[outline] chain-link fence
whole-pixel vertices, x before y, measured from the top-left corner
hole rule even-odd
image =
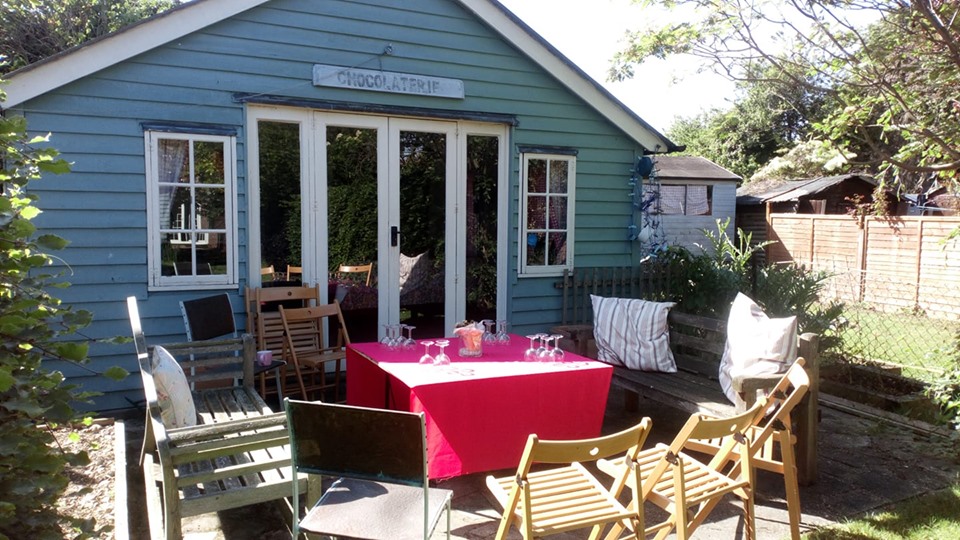
[[[840,350],[836,353],[840,360],[866,362],[902,369],[904,376],[926,381],[933,380],[949,368],[954,361],[948,351],[960,337],[960,319],[943,307],[959,308],[958,291],[942,291],[935,309],[925,310],[923,304],[913,301],[917,284],[900,281],[894,276],[880,274],[864,275],[858,273],[832,274],[826,289],[828,298],[832,296],[845,304],[843,318],[836,327],[841,340]]]

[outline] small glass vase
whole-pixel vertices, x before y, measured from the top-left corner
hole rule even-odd
[[[481,357],[482,355],[483,342],[481,335],[467,334],[461,334],[460,337],[461,343],[461,347],[458,352],[460,357]]]

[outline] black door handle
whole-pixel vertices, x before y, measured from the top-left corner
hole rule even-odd
[[[398,226],[391,226],[391,246],[396,248],[399,244],[400,232]]]

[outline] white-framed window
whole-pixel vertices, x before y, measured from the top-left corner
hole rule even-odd
[[[574,216],[576,165],[576,156],[551,154],[525,153],[521,155],[520,261],[519,270],[521,275],[540,275],[561,274],[563,269],[573,269]]]
[[[663,183],[659,188],[659,205],[660,213],[664,215],[670,215],[707,216],[712,215],[712,186],[700,184],[673,184]]]
[[[149,284],[151,288],[220,286],[237,284],[236,251],[236,173],[235,156],[236,141],[235,136],[145,131],[146,157]]]

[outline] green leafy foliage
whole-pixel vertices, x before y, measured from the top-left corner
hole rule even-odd
[[[940,418],[944,423],[948,423],[955,429],[960,430],[960,332],[958,332],[952,345],[942,352],[947,358],[947,362],[950,366],[943,374],[927,388],[927,394],[940,408]]]
[[[63,340],[90,322],[90,314],[65,307],[47,291],[55,276],[47,271],[53,259],[42,250],[65,247],[66,241],[51,235],[34,236],[36,228],[30,221],[41,213],[35,205],[36,197],[26,191],[30,182],[39,179],[41,171],[68,171],[69,166],[54,149],[44,145],[49,137],[28,139],[25,119],[0,117],[0,183],[3,191],[0,206],[0,364],[0,422],[3,432],[0,442],[0,539],[13,538],[53,539],[65,537],[61,527],[67,525],[75,537],[86,538],[94,531],[94,523],[58,514],[55,503],[66,487],[69,479],[62,473],[66,464],[83,464],[88,460],[85,453],[68,453],[59,449],[50,430],[39,426],[72,422],[80,416],[71,405],[85,397],[73,386],[65,383],[62,373],[45,369],[41,362],[48,357],[80,363],[86,359],[87,343]]]
[[[842,303],[821,301],[820,295],[828,276],[819,272],[813,272],[797,265],[754,266],[755,255],[771,242],[753,243],[751,234],[738,230],[736,241],[727,234],[730,222],[717,220],[717,231],[704,230],[705,245],[701,246],[701,253],[696,255],[681,247],[670,247],[667,253],[670,299],[678,303],[678,309],[684,312],[723,319],[728,316],[730,306],[739,291],[751,297],[771,317],[797,316],[799,332],[815,332],[821,336],[820,349],[822,354],[837,348],[841,342],[835,330],[844,308]]]
[[[0,6],[0,56],[5,57],[6,65],[2,66],[1,73],[13,70],[38,61],[72,47],[114,31],[180,4],[181,0],[5,0]],[[62,168],[47,171],[60,174],[67,171]]]

